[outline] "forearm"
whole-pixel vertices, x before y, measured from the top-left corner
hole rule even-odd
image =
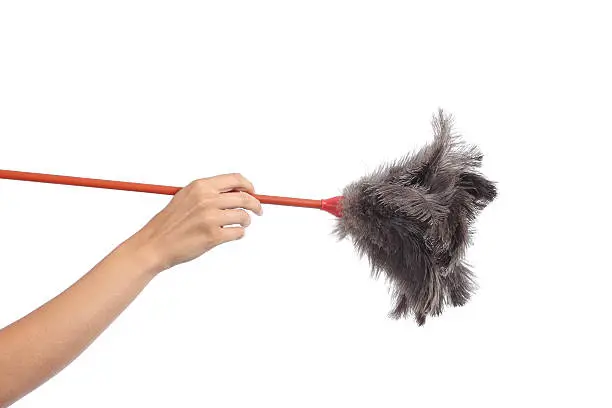
[[[159,267],[150,251],[134,236],[119,246],[99,263],[89,272],[62,293],[33,312],[0,331],[0,407],[7,406],[43,383],[62,369],[72,361],[97,338],[136,297],[159,271]]]

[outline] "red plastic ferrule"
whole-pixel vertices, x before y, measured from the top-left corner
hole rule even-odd
[[[321,200],[321,209],[338,217],[342,217],[342,202],[343,196],[337,196],[330,198]]]

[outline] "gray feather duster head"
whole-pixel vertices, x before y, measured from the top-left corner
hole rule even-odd
[[[420,150],[381,167],[373,173],[347,186],[343,191],[342,217],[338,219],[335,232],[340,238],[351,237],[359,253],[368,256],[375,278],[383,274],[389,282],[395,306],[389,315],[394,318],[413,316],[419,325],[424,324],[427,316],[440,315],[445,305],[460,306],[468,301],[476,286],[472,272],[464,262],[464,253],[470,242],[471,226],[477,215],[496,195],[496,185],[482,176],[478,171],[483,157],[477,147],[465,145],[452,130],[453,118],[440,110],[432,119],[435,140]]]

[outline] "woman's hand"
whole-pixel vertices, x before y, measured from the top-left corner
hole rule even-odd
[[[34,311],[0,331],[0,407],[7,406],[43,383],[62,369],[81,353],[134,299],[159,272],[174,265],[194,259],[219,244],[241,238],[250,222],[250,216],[244,209],[262,214],[260,202],[248,193],[253,193],[253,187],[249,181],[236,173],[193,181],[178,192],[167,206],[139,231],[117,247],[90,271],[63,292]]]
[[[144,250],[144,254],[156,265],[151,269],[157,273],[176,265],[192,260],[220,244],[242,238],[251,221],[247,209],[261,216],[262,210],[260,202],[248,193],[254,193],[253,185],[240,174],[228,174],[195,180],[177,193],[166,207],[139,231],[127,241],[135,241]]]

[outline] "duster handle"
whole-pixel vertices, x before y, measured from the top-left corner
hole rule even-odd
[[[0,179],[7,179],[57,184],[78,186],[131,191],[159,194],[172,195],[176,194],[183,187],[178,187],[159,185],[107,180],[57,175],[39,173],[4,170],[0,170]],[[253,194],[261,203],[266,204],[322,209],[338,216],[332,210],[337,210],[335,207],[332,209],[327,200],[319,200],[285,197]],[[336,207],[338,203],[336,199],[333,203]]]

